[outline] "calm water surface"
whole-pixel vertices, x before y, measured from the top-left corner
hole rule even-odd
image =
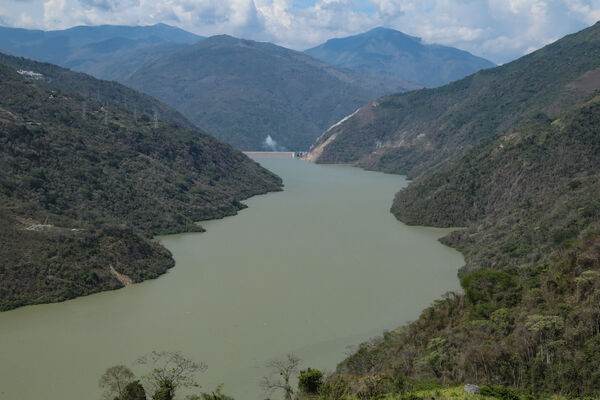
[[[209,367],[199,378],[205,390],[225,382],[225,391],[239,400],[264,399],[257,382],[265,373],[264,362],[292,351],[303,359],[303,366],[332,370],[351,346],[416,318],[421,310],[446,291],[458,289],[457,270],[463,262],[462,255],[436,241],[448,230],[408,227],[396,221],[389,211],[394,192],[407,184],[403,177],[372,172],[344,166],[322,166],[291,159],[265,159],[258,161],[282,177],[286,186],[284,192],[258,196],[247,201],[249,208],[237,216],[205,223],[207,233],[170,236],[160,239],[173,253],[177,263],[175,268],[161,278],[116,291],[103,293],[58,304],[27,307],[0,314],[0,400],[78,400],[99,398],[97,380],[107,367],[117,364],[131,364],[136,358],[153,350],[180,350],[194,359],[205,361]]]

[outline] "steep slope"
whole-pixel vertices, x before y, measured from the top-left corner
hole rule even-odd
[[[396,397],[399,393],[462,383],[485,385],[486,393],[498,399],[549,399],[558,394],[570,398],[597,398],[600,394],[598,367],[600,360],[600,136],[600,95],[553,121],[541,119],[473,149],[453,165],[409,186],[397,195],[392,211],[402,220],[411,223],[439,225],[468,225],[467,229],[456,231],[445,241],[465,253],[468,266],[460,271],[463,293],[448,293],[424,311],[416,321],[359,346],[357,351],[337,366],[337,374],[326,383],[323,393],[353,394],[362,399],[422,398],[413,396]],[[326,394],[321,400],[339,399]]]
[[[180,111],[196,124],[208,130],[217,137],[241,149],[248,150],[263,150],[265,140],[269,135],[282,147],[294,150],[306,150],[324,128],[384,91],[394,88],[398,90],[400,85],[393,86],[389,77],[382,83],[371,74],[367,80],[363,74],[334,68],[304,54],[267,43],[262,43],[225,36],[215,36],[184,48],[139,69],[123,82],[132,87],[156,97]]]
[[[588,103],[554,121],[541,119],[532,125],[517,130],[473,149],[447,169],[430,174],[427,178],[414,183],[396,195],[392,211],[399,219],[410,224],[445,226],[469,226],[466,230],[456,231],[445,241],[464,252],[468,267],[463,272],[479,268],[496,268],[511,264],[516,265],[531,264],[545,259],[557,248],[567,247],[572,240],[591,231],[600,233],[600,203],[598,197],[598,187],[600,175],[600,98],[595,98]]]
[[[600,88],[599,70],[600,62],[600,25],[597,24],[580,32],[566,37],[544,48],[503,66],[478,72],[466,78],[440,88],[421,90],[382,98],[360,109],[356,114],[325,132],[312,147],[311,158],[319,162],[333,162],[352,163],[369,168],[402,173],[415,177],[448,160],[456,159],[469,148],[497,135],[505,134],[542,113],[554,118],[565,109],[585,100],[593,91]]]
[[[0,275],[0,309],[4,310],[27,304],[61,300],[121,286],[127,282],[120,274],[126,275],[134,282],[158,276],[174,264],[169,252],[148,238],[154,234],[201,230],[195,221],[234,214],[243,206],[239,201],[255,194],[281,189],[281,180],[239,152],[200,132],[184,130],[172,124],[152,120],[148,115],[136,116],[119,106],[105,106],[93,100],[47,85],[44,81],[22,75],[7,66],[0,66],[0,214],[1,218]]]
[[[183,48],[186,44],[167,42],[161,43],[153,44],[136,49],[127,49],[109,54],[101,59],[88,62],[80,65],[78,69],[95,77],[106,80],[112,81],[123,82],[140,68],[145,65],[160,59]]]
[[[332,39],[323,44],[305,51],[309,55],[335,66],[360,71],[364,70],[393,76],[421,84],[428,87],[436,87],[462,78],[479,70],[495,66],[492,62],[455,48],[434,44],[424,44],[420,38],[410,36],[398,31],[379,27],[362,34],[343,38]]]
[[[550,91],[540,83],[529,95],[534,98],[543,93],[549,97],[536,101],[555,116],[553,120],[541,113],[507,128],[507,133],[487,140],[465,152],[463,156],[427,173],[396,195],[391,212],[406,223],[442,226],[466,226],[443,239],[464,254],[467,263],[459,273],[464,293],[448,293],[423,312],[417,321],[362,346],[338,366],[338,375],[327,383],[328,387],[356,394],[361,398],[395,398],[392,394],[420,386],[423,379],[429,385],[465,383],[492,385],[497,398],[512,399],[550,398],[555,393],[571,398],[597,398],[600,394],[598,368],[600,360],[600,204],[598,195],[600,184],[600,102],[594,58],[598,58],[597,37],[599,29],[598,25],[544,48],[546,64],[528,65],[555,78],[553,70],[561,71],[569,76],[559,83],[547,81]],[[521,72],[505,82],[504,89],[524,83]],[[557,104],[566,109],[559,113]],[[577,61],[571,52],[580,55]]]
[[[130,52],[160,43],[185,44],[195,43],[204,38],[174,27],[163,24],[158,24],[151,26],[117,26],[113,25],[91,26],[79,26],[64,30],[50,31],[31,30],[16,28],[0,27],[0,50],[5,52],[59,65],[72,69],[90,73],[96,64],[103,64],[110,60],[116,62],[120,59],[125,59],[129,62],[137,61],[129,56]]]
[[[156,115],[158,119],[176,124],[181,127],[191,129],[196,127],[182,115],[170,107],[148,95],[136,91],[118,83],[100,80],[85,74],[71,71],[53,64],[37,62],[29,59],[7,55],[0,53],[0,64],[6,65],[15,69],[25,76],[35,79],[40,83],[47,84],[69,91],[75,92],[84,97],[88,97],[105,104],[119,105],[133,112],[152,116]]]
[[[544,399],[596,399],[599,395],[598,363],[600,358],[600,237],[586,238],[548,262],[521,269],[507,268],[503,271],[481,270],[465,277],[461,282],[467,295],[449,293],[424,311],[418,320],[405,327],[387,333],[370,343],[363,343],[357,352],[338,365],[337,373],[321,391],[334,394],[321,396],[319,400],[333,400],[343,398],[335,393],[353,394],[362,399],[415,399],[424,397],[399,397],[399,393],[424,387],[436,389],[444,385],[467,383],[481,385],[488,393],[480,397],[463,394],[455,399],[508,399],[515,400]]]

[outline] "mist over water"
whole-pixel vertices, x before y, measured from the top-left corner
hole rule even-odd
[[[446,291],[458,288],[457,270],[464,261],[459,253],[440,244],[437,239],[449,230],[408,227],[398,222],[389,212],[394,193],[407,183],[403,177],[366,171],[346,166],[323,166],[286,158],[264,158],[257,161],[283,177],[286,191],[255,197],[247,201],[249,207],[236,216],[204,223],[207,232],[164,237],[160,240],[173,254],[177,263],[175,268],[161,278],[113,291],[56,304],[27,307],[0,314],[0,400],[75,400],[99,398],[98,379],[107,367],[118,364],[131,365],[135,359],[154,350],[180,350],[190,357],[208,363],[208,370],[198,378],[206,392],[222,382],[226,392],[238,400],[260,400],[265,398],[259,387],[260,378],[266,373],[264,365],[267,360],[292,352],[304,359],[301,366],[332,370],[343,358],[349,347],[417,317],[421,310]],[[144,371],[133,368],[138,375]]]

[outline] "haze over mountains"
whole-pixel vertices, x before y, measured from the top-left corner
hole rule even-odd
[[[425,85],[413,79],[403,78],[403,71],[424,70],[425,63],[432,69],[424,71],[442,81],[450,75],[468,74],[479,68],[491,65],[465,52],[439,46],[424,46],[415,39],[393,30],[376,29],[365,34],[340,40],[347,44],[343,58],[357,60],[371,58],[373,51],[381,53],[376,63],[349,63],[342,68],[332,66],[302,53],[271,44],[251,41],[224,36],[217,36],[206,39],[175,28],[160,24],[146,27],[101,26],[97,27],[77,27],[62,31],[47,32],[8,28],[0,28],[0,49],[39,60],[52,62],[106,79],[118,81],[156,97],[176,109],[201,128],[240,149],[249,150],[264,150],[283,149],[306,150],[324,129],[362,105],[382,95],[416,89]],[[386,39],[376,51],[369,43],[382,40]],[[328,41],[319,54],[332,50]],[[389,69],[400,62],[402,68]],[[265,140],[271,136],[270,147]],[[380,65],[385,58],[386,68]]]
[[[0,27],[0,51],[31,58],[40,61],[48,62],[79,71],[88,72],[105,63],[126,61],[130,57],[129,53],[141,49],[154,49],[158,51],[162,48],[159,44],[193,44],[204,38],[178,28],[162,24],[157,24],[150,26],[115,26],[111,25],[93,26],[79,26],[64,30],[51,31],[31,30],[15,28]]]
[[[362,34],[343,38],[330,39],[325,43],[305,51],[309,55],[335,66],[360,71],[365,70],[398,77],[430,87],[436,87],[462,78],[479,70],[496,66],[492,62],[464,51],[451,47],[434,44],[424,44],[420,38],[407,35],[396,30],[379,27]]]
[[[238,148],[254,150],[265,148],[265,139],[269,136],[283,148],[295,150],[307,149],[322,130],[380,93],[389,91],[389,85],[380,85],[378,81],[364,80],[360,73],[337,69],[301,53],[268,43],[255,42],[224,35],[208,38],[194,45],[185,47],[158,60],[148,63],[123,80],[125,84],[143,92],[150,94],[176,108],[198,125],[209,131],[218,138],[232,144]],[[393,87],[395,91],[402,90],[397,81]]]

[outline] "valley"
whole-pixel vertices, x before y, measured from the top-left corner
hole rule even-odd
[[[137,392],[125,392],[120,381],[107,396],[119,400],[206,400],[233,400],[220,391],[242,400],[271,398],[258,384],[270,385],[288,400],[487,400],[596,399],[600,394],[600,201],[600,23],[587,23],[576,32],[521,50],[522,56],[499,65],[454,47],[434,43],[430,24],[418,29],[428,40],[383,27],[327,40],[302,51],[266,41],[241,38],[236,33],[200,35],[160,23],[147,26],[82,26],[52,31],[0,27],[0,79],[0,333],[0,399],[78,399],[98,396],[96,381],[108,367],[127,364],[144,383],[129,382]],[[180,351],[210,367],[198,377],[203,386],[189,392],[155,368],[153,383],[134,360],[155,350]],[[294,361],[293,352],[303,361],[299,368],[275,371],[275,383],[262,380],[270,368]],[[491,30],[453,32],[458,44],[491,34]],[[498,42],[479,42],[482,52],[507,39],[497,36]]]
[[[266,373],[265,362],[293,351],[303,359],[303,365],[333,370],[349,347],[396,326],[398,321],[410,321],[440,293],[457,288],[456,270],[464,261],[459,253],[436,242],[448,229],[410,228],[396,221],[387,211],[391,195],[407,181],[401,176],[369,172],[342,166],[321,166],[289,158],[263,158],[259,163],[284,178],[286,191],[255,197],[247,201],[248,208],[233,217],[202,223],[207,232],[159,237],[161,242],[173,255],[177,265],[159,279],[63,303],[28,307],[0,314],[0,384],[2,397],[32,400],[40,397],[73,400],[97,396],[97,380],[107,366],[124,363],[130,365],[139,357],[153,350],[183,350],[189,357],[208,363],[208,370],[198,376],[204,390],[209,390],[225,382],[225,392],[241,399],[264,399],[258,382]]]

